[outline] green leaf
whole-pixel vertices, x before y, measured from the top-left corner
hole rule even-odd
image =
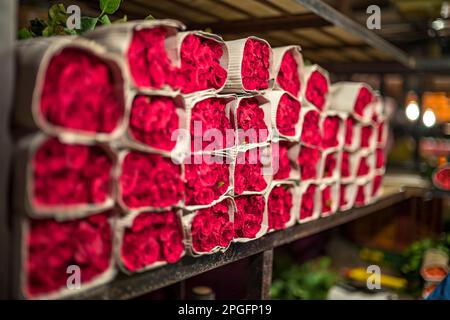
[[[47,37],[48,37],[54,34],[53,29],[51,26],[47,26],[42,32],[42,36]]]
[[[66,17],[66,12],[65,8],[63,4],[55,4],[50,8],[48,13],[49,15],[49,21],[52,21],[56,23],[61,23],[65,24],[67,16]]]
[[[222,187],[225,183],[224,181],[219,181],[217,184],[218,187]]]
[[[81,29],[77,32],[79,33],[83,33],[94,29],[98,21],[98,18],[86,17],[81,17]]]
[[[102,13],[112,14],[116,12],[120,6],[121,1],[119,0],[100,0],[100,8],[102,11]]]
[[[68,35],[77,35],[77,33],[75,29],[64,28],[64,33]]]
[[[145,19],[146,20],[155,20],[155,19],[152,15],[148,15]]]
[[[42,36],[43,34],[43,30],[47,27],[47,23],[45,21],[38,19],[34,19],[30,21],[30,31],[37,36]]]
[[[111,22],[108,16],[107,15],[103,15],[100,19],[100,21],[102,24],[103,25],[107,25],[111,24]]]
[[[28,29],[27,28],[23,28],[18,31],[18,39],[20,40],[29,39],[27,38],[32,38],[33,36],[32,32]]]
[[[127,22],[127,15],[125,15],[120,19],[118,19],[113,22],[114,23],[122,23]]]

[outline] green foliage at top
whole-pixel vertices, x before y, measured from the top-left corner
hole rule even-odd
[[[108,25],[112,23],[108,14],[114,14],[119,8],[122,0],[99,0],[99,5],[101,12],[97,17],[80,16],[80,29],[70,29],[66,27],[67,20],[70,16],[63,4],[56,4],[51,7],[48,12],[48,20],[34,19],[30,21],[28,26],[19,30],[18,35],[18,39],[24,39],[36,37],[46,37],[58,35],[72,35],[81,34],[87,31],[92,30],[98,25]],[[114,23],[127,22],[127,18],[126,14],[123,18],[115,20]]]
[[[274,277],[270,293],[272,299],[302,299],[307,300],[311,299],[316,300],[321,299],[325,299],[330,288],[336,283],[339,278],[339,274],[330,268],[332,260],[328,257],[322,257],[318,259],[307,262],[301,265],[296,264],[288,256],[282,256],[275,259],[274,272]]]

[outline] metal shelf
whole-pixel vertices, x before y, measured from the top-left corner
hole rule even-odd
[[[195,258],[187,256],[177,263],[169,265],[147,272],[128,276],[120,273],[117,278],[110,283],[94,288],[71,297],[71,299],[128,299],[142,295],[225,265],[251,256],[262,255],[262,264],[268,258],[263,256],[269,254],[273,248],[295,241],[365,216],[382,210],[413,197],[422,195],[422,189],[405,188],[401,189],[395,188],[388,188],[387,192],[375,203],[364,207],[356,208],[303,224],[296,225],[288,229],[268,234],[259,239],[246,243],[234,243],[226,252],[203,256]],[[271,265],[271,256],[269,260]]]

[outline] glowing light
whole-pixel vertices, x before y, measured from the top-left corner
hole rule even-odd
[[[433,111],[431,110],[426,110],[423,115],[423,122],[426,127],[432,127],[436,122],[436,117]]]
[[[420,113],[419,107],[415,101],[413,101],[409,103],[406,108],[406,115],[408,119],[412,121],[416,121],[419,117]]]

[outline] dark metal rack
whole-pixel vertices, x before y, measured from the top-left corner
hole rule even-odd
[[[356,73],[358,69],[355,62],[370,68],[369,64],[385,64],[387,70],[392,71],[394,67],[409,72],[425,71],[429,69],[450,70],[450,64],[447,60],[431,61],[422,60],[418,61],[369,30],[350,19],[320,0],[294,0],[306,9],[306,13],[292,14],[270,3],[271,10],[279,11],[280,17],[257,17],[227,2],[219,2],[222,6],[252,20],[250,25],[246,19],[239,22],[229,22],[221,16],[213,22],[197,21],[187,17],[186,13],[196,11],[201,15],[210,14],[214,17],[218,12],[200,8],[192,2],[180,0],[168,1],[139,1],[131,0],[124,2],[120,14],[127,14],[131,18],[142,18],[146,16],[145,7],[153,13],[156,18],[172,17],[184,20],[189,28],[203,28],[212,26],[214,32],[223,31],[228,39],[239,37],[252,32],[251,28],[258,27],[257,31],[268,32],[267,39],[272,40],[274,45],[288,44],[289,38],[270,35],[270,30],[289,32],[291,28],[314,28],[332,38],[338,45],[327,46],[295,35],[300,43],[303,39],[313,43],[310,47],[304,46],[305,56],[319,59],[319,51],[328,50],[335,52],[337,57],[344,48],[358,50],[371,48],[377,51],[377,55],[366,53],[371,62],[349,60],[341,62],[322,56],[321,64],[328,64],[332,72],[334,66],[349,64]],[[401,190],[395,189],[393,193],[387,193],[376,203],[366,207],[358,208],[308,223],[294,226],[286,230],[272,233],[252,242],[241,244],[234,244],[225,252],[196,258],[185,257],[180,262],[151,271],[130,276],[119,274],[115,280],[109,283],[76,295],[72,298],[123,299],[136,297],[241,259],[251,257],[252,276],[247,280],[252,284],[248,294],[248,298],[268,298],[271,279],[273,249],[277,247],[384,209],[401,202],[423,194],[423,190],[407,188]],[[1,76],[0,97],[0,123],[2,152],[0,152],[0,226],[0,298],[11,297],[12,277],[12,263],[13,221],[18,215],[11,211],[9,180],[11,160],[14,146],[9,133],[9,113],[13,104],[14,62],[14,46],[17,27],[17,11],[18,1],[0,1],[0,72]],[[323,29],[330,26],[335,27],[346,34],[350,34],[358,40],[358,44],[354,44]],[[159,4],[170,2],[182,10],[175,12]],[[88,9],[93,2],[85,0],[73,0]],[[389,58],[380,60],[380,54]],[[238,34],[239,26],[245,31]],[[377,67],[373,72],[383,72]],[[261,4],[262,0],[253,0]],[[215,4],[217,0],[209,0]],[[268,7],[269,2],[263,2]]]

